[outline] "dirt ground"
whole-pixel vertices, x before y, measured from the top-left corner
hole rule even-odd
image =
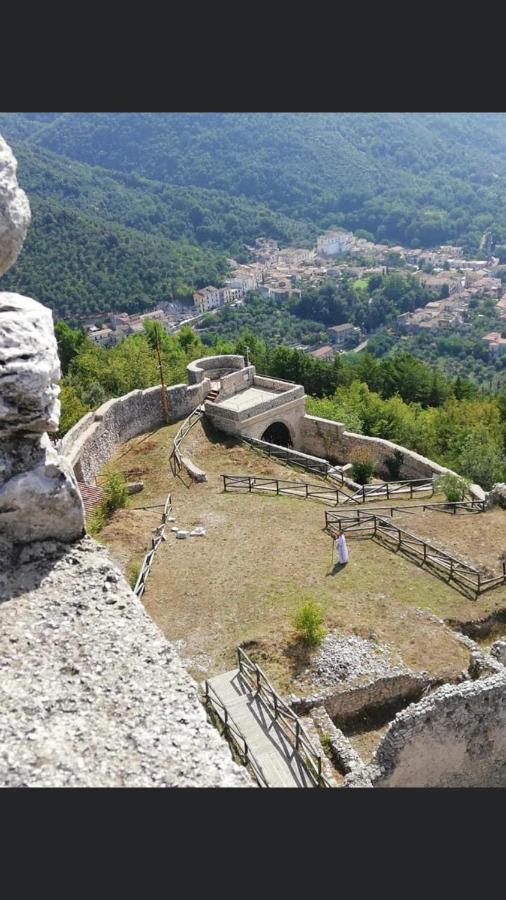
[[[317,483],[319,479],[264,458],[199,424],[187,436],[184,451],[208,474],[208,483],[198,484],[172,476],[168,466],[169,444],[178,427],[172,425],[144,438],[137,438],[120,448],[111,464],[145,482],[145,491],[130,498],[128,509],[118,511],[100,536],[123,567],[131,560],[140,562],[151,540],[151,531],[160,521],[161,508],[145,510],[132,508],[163,503],[170,489],[177,526],[189,528],[200,523],[206,527],[207,536],[177,540],[170,530],[157,555],[144,596],[145,606],[164,633],[176,643],[192,674],[199,680],[235,666],[235,649],[240,642],[249,641],[251,653],[281,691],[290,691],[292,680],[309,665],[310,655],[300,647],[291,622],[302,599],[310,597],[322,604],[327,628],[376,640],[400,656],[405,665],[448,680],[467,667],[468,651],[432,615],[466,621],[506,606],[506,587],[482,595],[478,601],[468,600],[443,581],[370,540],[349,541],[350,563],[340,571],[331,568],[331,539],[325,531],[324,504],[310,500],[245,493],[223,492],[222,474],[254,474]],[[452,528],[456,524],[463,541],[471,527],[486,547],[488,528],[494,535],[499,523],[495,512],[460,519],[433,512],[434,527],[428,517],[409,516],[409,528],[417,533],[435,528],[451,549]]]

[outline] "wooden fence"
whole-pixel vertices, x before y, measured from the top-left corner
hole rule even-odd
[[[419,511],[431,510],[452,515],[469,513],[474,514],[485,512],[487,507],[486,501],[480,500],[469,500],[471,501],[453,502],[440,502],[424,504],[411,504],[408,506],[386,506],[369,508],[369,512],[376,514],[381,513],[393,517],[394,513],[403,514],[419,514]]]
[[[143,561],[142,566],[133,591],[136,596],[141,598],[145,589],[145,583],[150,573],[156,552],[161,543],[165,540],[165,526],[168,518],[172,511],[171,495],[169,494],[165,502],[160,524],[155,531],[155,535],[151,541],[151,547],[146,554]]]
[[[382,538],[389,546],[402,551],[409,557],[418,561],[429,568],[434,568],[437,572],[446,576],[448,580],[471,592],[476,597],[487,590],[497,587],[506,582],[506,561],[502,565],[502,573],[491,577],[484,574],[477,568],[430,544],[423,539],[393,524],[388,518],[377,515],[370,511],[355,509],[347,515],[335,513],[331,510],[325,512],[327,530],[334,535],[341,529],[351,535],[363,535]]]
[[[234,747],[242,763],[251,770],[260,787],[267,787],[269,786],[260,765],[255,758],[250,749],[239,727],[214,690],[206,679],[204,687],[204,694],[203,698],[206,705],[216,716],[223,726],[221,734],[227,738]]]
[[[387,500],[394,496],[405,495],[411,499],[416,495],[429,492],[432,497],[434,493],[434,483],[432,478],[403,480],[368,484],[363,485],[355,492],[351,495],[350,500],[363,503],[385,497]]]
[[[335,469],[326,460],[313,458],[293,450],[253,438],[242,436],[241,441],[257,450],[268,457],[277,459],[290,465],[325,477],[330,469]]]
[[[327,504],[331,503],[335,505],[346,502],[349,498],[347,494],[336,488],[326,487],[319,485],[308,484],[304,482],[290,481],[246,475],[242,476],[222,475],[224,486],[224,491],[254,492],[274,493],[278,495],[285,495],[318,500]]]
[[[317,752],[298,717],[274,689],[262,669],[252,661],[243,649],[237,648],[239,671],[244,681],[256,695],[260,697],[280,727],[290,743],[298,753],[303,764],[313,784],[318,787],[330,787],[331,785],[322,773],[322,758]]]
[[[201,420],[203,413],[201,406],[197,406],[192,412],[183,422],[176,435],[173,442],[173,447],[169,458],[169,462],[171,469],[173,475],[177,475],[181,469],[183,465],[180,449],[183,440],[191,429]]]

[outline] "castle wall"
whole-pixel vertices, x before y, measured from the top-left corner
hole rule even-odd
[[[372,779],[376,787],[506,787],[506,671],[487,678],[454,686],[445,686],[398,714],[381,742],[375,754],[376,770]]]
[[[113,454],[118,446],[136,436],[154,430],[166,424],[161,401],[159,386],[144,390],[136,390],[122,397],[109,400],[95,411],[86,415],[64,436],[62,443],[62,452],[71,463],[79,481],[91,483],[104,464]],[[170,423],[183,419],[190,414],[195,407],[201,404],[210,387],[209,379],[205,379],[199,383],[191,386],[182,384],[167,388],[167,394]]]
[[[243,369],[245,365],[244,357],[239,355],[219,355],[204,357],[193,361],[187,367],[189,384],[193,385],[201,382],[206,378],[213,380],[217,380],[234,371]]]

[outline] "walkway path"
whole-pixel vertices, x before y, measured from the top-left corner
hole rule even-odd
[[[209,683],[219,697],[244,737],[252,754],[263,773],[269,787],[314,787],[298,754],[277,724],[267,706],[247,687],[237,668],[228,672],[209,679]]]

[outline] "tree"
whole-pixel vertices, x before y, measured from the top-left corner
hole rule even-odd
[[[479,484],[486,490],[490,490],[495,482],[504,480],[506,472],[506,460],[500,448],[491,438],[490,432],[483,424],[474,428],[464,439],[461,450],[456,459],[456,468],[466,477]]]
[[[85,332],[81,329],[71,329],[64,320],[57,322],[54,329],[58,347],[58,353],[60,360],[63,376],[67,373],[71,361],[76,356],[86,339]]]
[[[166,333],[160,323],[152,320],[145,320],[144,327],[149,345],[156,354],[159,370],[161,389],[161,400],[165,418],[167,423],[169,422],[169,415],[167,393],[164,378],[162,362],[160,351],[163,342],[163,338]]]

